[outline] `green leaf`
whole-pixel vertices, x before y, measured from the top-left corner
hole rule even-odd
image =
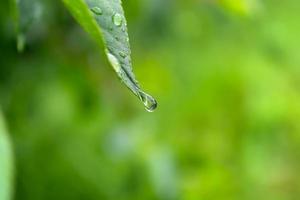
[[[12,162],[13,163],[11,146],[7,132],[5,127],[3,118],[0,111],[0,165],[1,163],[0,170],[0,199],[3,200],[7,200],[11,199],[12,195],[12,186],[13,166]]]
[[[63,0],[63,1],[74,17],[89,34],[93,36],[99,45],[103,46],[102,38],[103,39],[106,53],[109,61],[118,76],[125,85],[144,103],[145,107],[148,111],[152,111],[156,108],[157,104],[155,99],[141,90],[132,70],[131,57],[131,53],[126,21],[120,0]]]

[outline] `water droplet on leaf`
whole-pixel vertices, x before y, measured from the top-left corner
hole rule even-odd
[[[98,15],[102,15],[102,13],[103,13],[101,8],[97,7],[93,7],[92,9],[91,7],[91,11],[95,14]]]
[[[123,22],[122,16],[119,14],[117,13],[113,15],[113,23],[117,26],[121,26],[122,24],[122,20]]]
[[[121,71],[121,66],[118,60],[114,55],[109,52],[109,50],[105,49],[107,50],[105,50],[109,61],[112,66],[117,73],[120,73]]]
[[[115,56],[107,49],[105,50],[109,61],[112,66],[118,75],[121,79],[132,91],[135,95],[139,97],[139,98],[143,103],[145,107],[145,109],[149,112],[153,112],[157,107],[157,103],[155,99],[153,97],[146,93],[142,91],[138,85],[133,81],[131,77],[129,77],[128,73],[123,69],[122,68],[120,63],[116,56]],[[122,57],[127,55],[126,54],[122,52],[120,52],[120,56]]]
[[[144,105],[146,110],[149,112],[153,112],[157,107],[157,102],[153,97],[142,91],[139,91],[139,97],[141,101],[142,101]]]

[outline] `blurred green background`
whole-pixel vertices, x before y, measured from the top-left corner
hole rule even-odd
[[[118,81],[103,52],[72,18],[60,1],[44,0],[41,18],[35,22],[27,34],[27,43],[24,53],[17,53],[12,19],[8,12],[9,4],[5,0],[0,6],[0,102],[13,148],[15,165],[10,171],[15,171],[13,195],[16,200],[117,200],[298,200],[300,196],[300,115],[300,1],[294,0],[124,0],[123,4],[128,22],[134,70],[143,88],[157,98],[160,107],[153,113],[147,113],[140,102]],[[0,175],[0,179],[10,173],[4,170]],[[3,155],[0,159],[1,170],[4,166]]]

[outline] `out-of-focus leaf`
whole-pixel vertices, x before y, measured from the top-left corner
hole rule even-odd
[[[260,4],[260,2],[256,0],[219,0],[220,4],[226,9],[230,11],[239,15],[246,16],[251,15],[259,10]]]
[[[35,22],[38,21],[42,20],[42,16],[43,8],[42,1],[34,0],[12,0],[12,6],[14,10],[13,12],[15,20],[16,25],[17,39],[17,48],[20,53],[24,50],[26,41],[26,35],[27,33]]]
[[[133,73],[131,61],[131,53],[126,21],[120,0],[62,0],[75,18],[84,28],[88,32],[95,38],[98,44],[102,46],[102,38],[103,38],[106,50],[105,50],[109,61],[112,66],[119,77],[126,86],[144,103],[145,107],[148,111],[153,111],[156,107],[156,102],[154,98],[142,91]]]
[[[12,193],[12,174],[13,169],[12,162],[12,154],[11,147],[7,133],[6,129],[5,128],[4,121],[1,112],[0,113],[0,199],[3,200],[7,200],[11,199]]]

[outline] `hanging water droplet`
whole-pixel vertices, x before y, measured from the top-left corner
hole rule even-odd
[[[107,55],[108,59],[114,70],[115,70],[122,82],[124,82],[129,89],[143,102],[145,109],[149,112],[153,112],[157,107],[157,103],[155,99],[153,97],[146,93],[142,91],[136,82],[130,76],[126,70],[122,68],[121,64],[117,57],[111,53],[107,48],[105,51]],[[119,54],[120,56],[125,58],[126,56],[127,55],[123,52],[119,52]]]
[[[142,91],[139,91],[139,97],[141,101],[142,101],[144,105],[146,110],[149,112],[153,112],[157,107],[157,102],[153,97]]]
[[[98,15],[102,15],[103,13],[102,9],[99,7],[93,7],[92,9],[91,7],[91,11],[95,14]]]
[[[109,61],[112,66],[117,73],[121,73],[121,66],[118,60],[114,55],[109,52],[109,50],[105,49],[107,50],[105,50]]]
[[[122,16],[119,14],[117,13],[113,15],[113,23],[117,26],[121,26],[122,24],[122,20],[123,22]]]
[[[126,58],[126,54],[123,52],[119,52],[119,54],[122,58]]]

